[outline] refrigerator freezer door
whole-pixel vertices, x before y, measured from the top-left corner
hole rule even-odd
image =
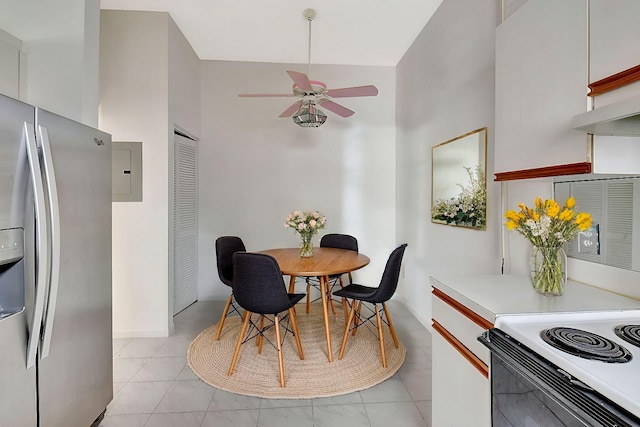
[[[36,405],[36,367],[26,370],[26,313],[22,313],[3,319],[0,323],[0,342],[2,342],[3,349],[0,355],[0,379],[2,390],[2,396],[0,400],[0,424],[8,426],[35,427],[37,422]]]
[[[39,135],[45,134],[49,137],[51,161],[55,170],[59,219],[59,242],[52,242],[52,248],[59,244],[59,283],[55,307],[49,305],[45,314],[45,334],[51,334],[48,356],[39,360],[39,399],[40,427],[89,426],[105,409],[112,398],[111,246],[111,144],[109,135],[37,108],[36,113],[36,126]],[[55,319],[52,324],[46,320],[53,314]],[[42,140],[38,145],[42,150]]]
[[[27,369],[27,345],[30,313],[34,310],[30,302],[34,297],[34,256],[33,245],[27,242],[34,242],[33,217],[33,195],[31,191],[24,131],[24,122],[34,124],[34,110],[31,106],[7,97],[0,95],[0,229],[24,229],[24,257],[21,266],[15,265],[10,269],[23,268],[23,274],[15,275],[8,270],[2,271],[2,286],[8,286],[9,275],[13,276],[12,282],[19,276],[20,285],[24,287],[26,305],[25,309],[0,320],[0,386],[2,390],[0,401],[0,425],[34,427],[37,421],[36,398],[36,367]]]
[[[24,122],[34,124],[34,108],[29,105],[5,96],[0,95],[0,229],[18,228],[24,226],[24,219],[25,209],[24,198],[30,184],[28,177],[27,151],[22,141],[24,137],[23,132]]]

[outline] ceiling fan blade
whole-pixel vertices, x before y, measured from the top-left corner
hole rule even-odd
[[[378,94],[378,90],[375,86],[371,85],[366,86],[352,87],[336,89],[328,90],[326,93],[327,96],[334,98],[352,97],[371,96],[375,96]]]
[[[237,96],[242,97],[293,97],[297,95],[292,94],[240,94]]]
[[[297,87],[306,92],[314,92],[308,77],[306,74],[294,71],[287,71],[287,72],[294,82]]]
[[[284,117],[289,117],[295,113],[300,107],[302,105],[302,101],[297,101],[280,114],[279,117],[283,118]]]
[[[354,114],[355,112],[341,105],[329,100],[324,100],[320,101],[320,105],[324,108],[333,112],[343,117],[348,117]]]

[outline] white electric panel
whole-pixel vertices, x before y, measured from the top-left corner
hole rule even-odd
[[[112,202],[137,202],[142,201],[142,142],[112,142]]]

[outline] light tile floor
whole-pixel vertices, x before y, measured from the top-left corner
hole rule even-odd
[[[206,301],[195,303],[174,317],[175,334],[167,338],[114,339],[114,399],[109,405],[101,427],[272,427],[304,426],[327,427],[348,425],[352,427],[429,426],[431,409],[431,335],[399,302],[391,301],[388,305],[398,335],[407,350],[406,359],[399,372],[389,379],[369,389],[337,397],[301,400],[264,399],[234,394],[208,386],[192,373],[186,362],[187,345],[204,329],[217,322],[225,302]]]

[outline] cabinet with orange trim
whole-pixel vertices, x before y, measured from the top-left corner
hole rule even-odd
[[[490,355],[488,349],[477,341],[477,337],[484,331],[493,326],[491,322],[444,292],[437,281],[432,280],[432,293],[431,297],[432,319],[432,426],[458,425],[491,426],[491,404],[490,385],[488,379]]]
[[[568,280],[562,297],[546,297],[536,292],[532,287],[530,278],[524,275],[470,274],[451,274],[430,278],[432,325],[432,426],[491,426],[490,353],[476,338],[483,332],[492,327],[498,317],[537,313],[562,313],[588,311],[637,309],[638,301],[599,288]]]
[[[572,116],[586,111],[586,96],[588,80],[588,2],[584,0],[537,0],[526,2],[496,28],[495,75],[496,79],[494,172],[498,181],[583,173],[591,172],[590,144],[586,134],[571,127]]]

